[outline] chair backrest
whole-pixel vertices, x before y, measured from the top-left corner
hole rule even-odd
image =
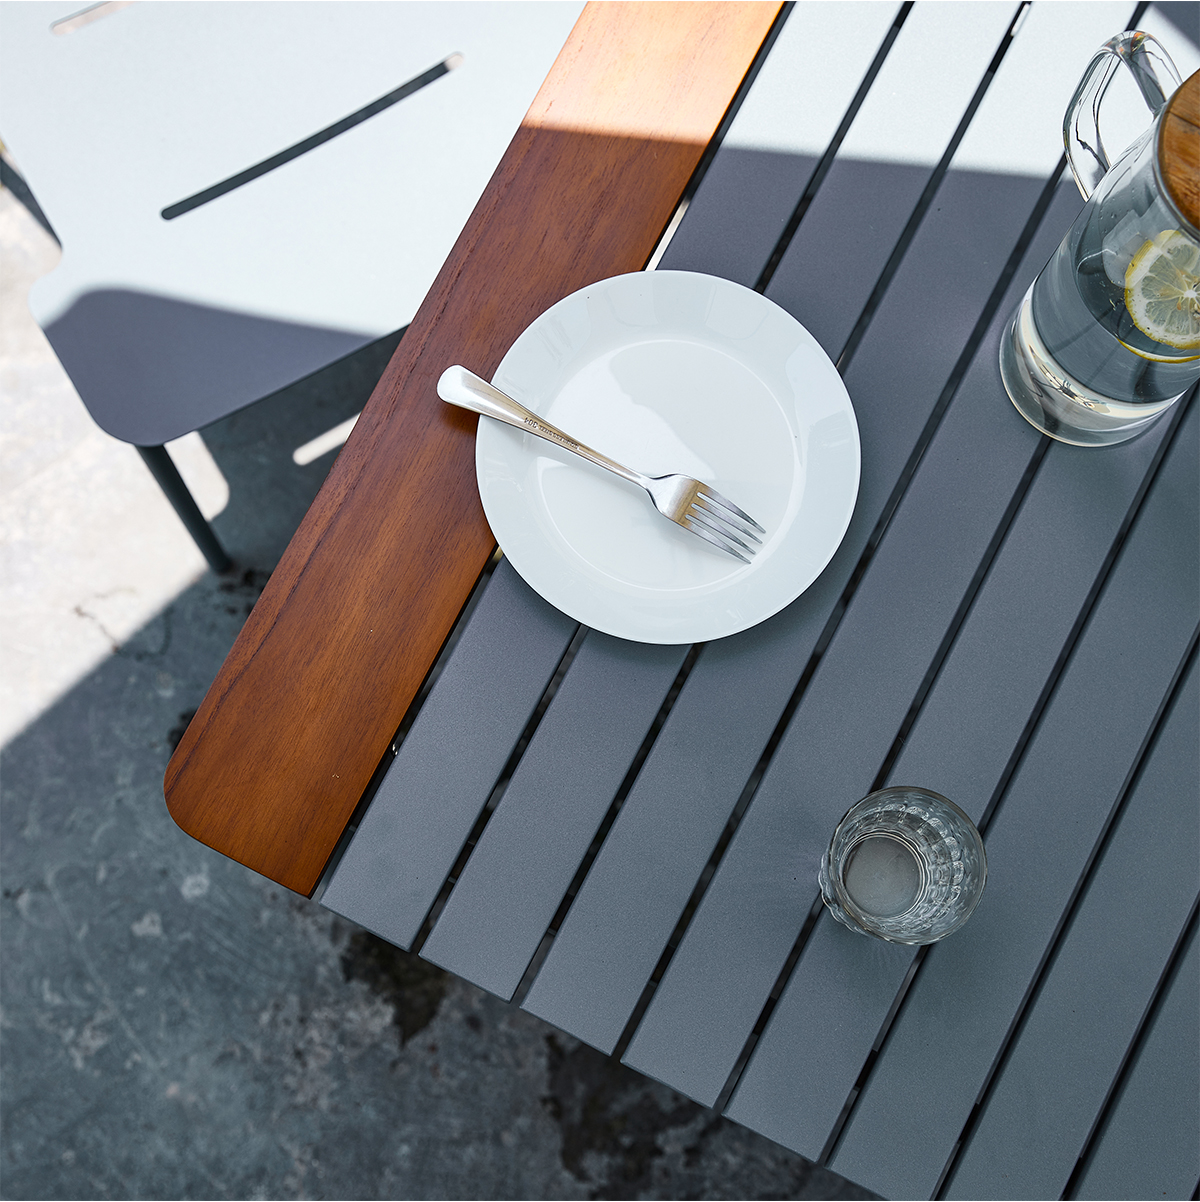
[[[83,10],[69,2],[0,4],[0,134],[63,243],[63,261],[33,289],[30,306],[96,422],[119,439],[145,445],[162,443],[225,415],[410,322],[581,10],[583,3],[430,3],[316,2],[107,4]]]

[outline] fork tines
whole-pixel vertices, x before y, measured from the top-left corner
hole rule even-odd
[[[705,486],[697,491],[686,516],[686,524],[691,531],[746,563],[759,548],[764,528],[741,509],[719,493]]]

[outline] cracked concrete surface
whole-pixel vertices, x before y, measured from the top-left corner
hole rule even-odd
[[[171,447],[239,567],[228,579],[212,577],[134,452],[94,427],[24,306],[29,282],[54,265],[57,248],[7,192],[0,192],[0,380],[5,394],[1,528],[4,676],[0,764],[0,1000],[0,1193],[5,1198],[845,1198],[871,1196],[566,1037],[539,1020],[390,946],[189,839],[168,818],[160,785],[167,760],[334,456],[297,468],[291,450],[357,412],[386,360],[391,343],[365,352]]]

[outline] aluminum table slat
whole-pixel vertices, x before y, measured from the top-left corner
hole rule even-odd
[[[1061,650],[1152,463],[1165,429],[1082,471],[1079,455],[1052,455],[1042,465],[908,735],[887,783],[922,783],[953,798],[977,820],[981,819]],[[912,960],[911,952],[883,956],[823,918],[813,933],[730,1103],[729,1114],[812,1158],[820,1155]],[[940,489],[949,478],[942,459],[972,460],[962,449],[983,444],[998,452],[1005,445],[1003,426],[1009,416],[994,405],[996,339],[1009,310],[1056,241],[1060,220],[1075,208],[1077,196],[1060,196],[1066,214],[1052,206],[1041,239],[1036,239],[903,503],[864,588],[872,586],[890,548],[904,547],[903,523],[942,536],[939,508],[953,508]],[[1084,496],[1093,515],[1086,542],[1041,518],[1055,503],[1078,504]],[[905,588],[894,571],[877,586],[886,597]],[[830,980],[837,982],[839,1001],[832,1006],[827,997]],[[814,1082],[803,1092],[792,1088],[796,1079]],[[1045,616],[1031,624],[1029,609]]]
[[[1060,1197],[1145,1011],[1151,1003],[1200,891],[1193,858],[1200,836],[1200,691],[1194,655],[1189,673],[1089,879],[1075,914],[990,1090],[977,1124],[946,1188],[947,1198],[983,1198],[1000,1191],[1008,1198]],[[1010,1154],[1014,1142],[1023,1149],[1019,1159]],[[1195,782],[1192,789],[1178,787],[1181,781]]]
[[[527,1008],[610,1051],[658,959],[715,842],[838,600],[903,468],[908,452],[936,398],[936,390],[924,407],[901,408],[907,436],[897,433],[896,394],[867,399],[853,393],[864,443],[864,474],[854,518],[841,548],[819,581],[793,606],[755,631],[729,639],[727,650],[706,649],[684,687],[684,691],[553,946],[528,999]],[[670,867],[663,870],[657,848],[684,821],[707,834],[707,848],[692,840],[673,845]],[[714,710],[723,714],[723,738],[738,739],[738,751],[722,756],[708,734]],[[649,897],[629,893],[629,885],[638,879],[656,881]],[[700,1099],[711,1103],[732,1064],[732,1059],[706,1091]],[[689,1036],[708,1058],[711,1032]],[[847,309],[841,339],[848,337],[856,314]],[[756,1017],[765,993],[749,1003]],[[873,400],[880,406],[871,422],[867,407]],[[691,1092],[676,1076],[670,1084]],[[995,250],[1001,262],[1009,247]],[[745,1034],[733,1037],[739,1051]],[[1036,442],[1031,430],[1019,435]]]
[[[839,150],[838,155],[807,212],[766,294],[798,317],[836,362],[846,341],[840,330],[847,316],[853,321],[862,311],[912,212],[1017,14],[1018,5],[992,0],[969,6],[917,3],[908,15]],[[953,56],[940,53],[947,44],[955,46]]]
[[[831,664],[841,632],[826,655],[631,1044],[626,1062],[711,1105],[731,1072],[814,900],[811,884],[821,845],[848,804],[869,790],[930,660],[910,660],[909,680],[896,682],[887,704],[867,721],[854,692],[862,693],[862,705],[880,707],[885,701],[870,673],[857,684]],[[853,546],[859,520],[874,526],[1042,186],[1035,180],[1017,181],[1014,190],[1024,189],[1026,209],[1014,208],[1014,193],[971,175],[947,177],[847,371],[863,438],[863,487],[846,549]],[[1038,441],[1033,429],[1014,426],[1001,408],[995,412],[1007,436],[1024,445],[1026,463]],[[990,535],[979,546],[950,539],[950,551],[965,556],[960,579],[969,580]],[[866,662],[912,654],[902,632],[894,647],[881,641],[863,649]],[[995,81],[1007,72],[1025,73],[1015,45],[1044,31],[1020,29]],[[989,110],[986,95],[976,119],[1000,124],[1007,119],[1004,110]],[[847,717],[821,690],[847,688]],[[1003,513],[1008,498],[1001,493],[995,520]],[[977,487],[968,470],[967,498]],[[820,736],[808,737],[823,714]],[[979,457],[974,449],[966,463],[973,468]],[[940,637],[931,630],[931,656]]]
[[[664,266],[714,274],[752,288],[770,257],[827,146],[832,141],[864,77],[904,6],[871,0],[808,0],[793,10],[688,207],[686,217],[671,240]],[[810,53],[815,41],[839,47],[837,57]]]
[[[1157,593],[1170,598],[1171,613],[1128,649],[1138,674],[1131,721],[1147,739],[1195,628],[1196,404],[1122,449],[1085,453],[1040,439],[1007,405],[994,363],[1001,324],[1082,203],[1068,182],[1047,194],[1061,147],[1054,132],[1022,125],[1022,111],[1061,108],[1091,50],[1130,19],[1131,3],[1035,4],[1003,44],[1016,5],[866,5],[871,32],[854,45],[855,69],[812,51],[814,33],[858,4],[795,8],[660,264],[755,283],[824,148],[784,150],[788,113],[759,99],[797,70],[810,99],[826,75],[843,108],[895,19],[894,43],[767,289],[842,362],[863,435],[863,480],[852,526],[827,571],[793,606],[752,630],[702,648],[573,899],[564,898],[687,649],[628,648],[593,633],[584,640],[421,949],[424,956],[509,998],[546,933],[554,935],[522,1005],[605,1052],[630,1042],[625,1061],[708,1104],[716,1100],[744,1048],[754,1047],[726,1113],[813,1158],[831,1137],[913,960],[913,951],[852,937],[822,914],[788,978],[778,976],[815,901],[815,862],[842,810],[881,779],[940,788],[980,819],[1003,791],[987,841],[1003,865],[970,927],[925,959],[834,1149],[832,1167],[885,1194],[929,1195],[948,1160],[1028,984],[1143,744],[1076,725],[1088,690],[1125,688],[1102,656],[1123,609]],[[425,712],[450,688],[438,682],[330,883],[325,903],[408,947],[468,835],[575,628],[567,621],[538,640],[539,667],[526,675],[520,721],[490,750],[490,773],[439,794],[431,787],[448,741]],[[1055,813],[1050,836],[1068,865],[1066,889],[1029,901],[1029,868],[1019,855],[1043,788],[1091,782],[1078,816]],[[1137,1127],[1122,1099],[1141,1089],[1189,978],[1182,972],[1164,1000],[1086,1171],[1113,1175],[1104,1140]],[[483,679],[501,697],[517,664],[466,636],[445,669],[456,690]],[[956,957],[1000,976],[944,1028],[935,983],[948,987]],[[911,162],[872,161],[871,131],[900,108],[913,126]],[[909,216],[981,80],[987,88],[922,221]],[[860,313],[907,222],[912,239],[869,324]],[[951,80],[928,86],[940,53],[929,33],[962,22]],[[1036,205],[1050,202],[1003,298],[992,293]],[[750,804],[710,884],[705,871],[739,799]],[[420,898],[406,876],[399,814],[420,853]],[[1043,713],[1045,691],[1090,604],[1095,607]],[[790,703],[799,703],[758,784],[753,774]],[[926,1107],[917,1130],[888,1130],[914,1096]],[[747,1042],[776,983],[784,990],[757,1044]],[[677,950],[667,946],[690,898],[704,893]],[[519,624],[531,598],[517,592],[505,613]],[[1049,741],[1068,747],[1069,768],[1050,763]],[[1183,544],[1184,562],[1164,563],[1165,548]],[[933,1046],[940,1060],[929,1075],[921,1059]],[[826,141],[838,122],[814,120]],[[934,1087],[956,1072],[948,1097]],[[651,982],[666,950],[666,976]]]
[[[950,1156],[1075,887],[1185,657],[1196,632],[1200,494],[1196,468],[1199,407],[1193,403],[1171,447],[985,836],[989,860],[988,901],[956,937],[934,948],[925,961],[888,1036],[887,1046],[857,1101],[831,1164],[839,1171],[890,1196],[930,1196]],[[1052,806],[1054,797],[1070,798],[1070,805]],[[1151,615],[1152,621],[1133,622],[1130,615]]]
[[[606,1051],[612,1050],[649,977],[759,754],[765,745],[904,463],[902,445],[883,447],[887,468],[865,476],[850,534],[824,576],[787,614],[703,652],[581,892],[576,898],[524,1005]],[[1005,6],[1003,24],[990,9],[991,33],[964,46],[964,59],[983,73],[1013,13]],[[837,346],[849,336],[861,304],[843,305]],[[912,150],[935,161],[944,147],[923,134]],[[886,79],[894,101],[909,72],[901,70]],[[960,99],[964,106],[979,79],[975,77]],[[714,713],[721,713],[720,733],[712,734]],[[671,245],[662,266],[674,267]],[[922,94],[914,88],[910,99],[917,103]],[[777,45],[771,58],[790,47]],[[650,890],[634,885],[653,880]],[[883,253],[873,267],[883,269]]]
[[[579,625],[539,598],[503,560],[495,569],[453,655],[437,681],[328,882],[322,904],[404,948],[410,947],[522,732],[544,692]],[[460,754],[469,743],[472,755]]]
[[[645,646],[589,631],[497,807],[478,841],[421,953],[426,958],[508,999],[512,996],[683,662],[686,646]]]
[[[1181,962],[1149,1022],[1145,1040],[1136,1052],[1127,1078],[1120,1086],[1100,1133],[1098,1143],[1072,1194],[1078,1198],[1123,1200],[1139,1197],[1194,1198],[1200,1174],[1200,1146],[1195,1137],[1200,1128],[1200,1041],[1196,1041],[1196,1018],[1200,1011],[1200,943],[1194,921]]]

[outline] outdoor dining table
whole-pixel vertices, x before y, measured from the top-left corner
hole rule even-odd
[[[1145,4],[999,3],[589,4],[169,765],[164,789],[173,818],[194,837],[743,1124],[881,1194],[902,1197],[1195,1197],[1200,1171],[1197,906],[1200,547],[1195,389],[1136,440],[1097,451],[1043,437],[1008,402],[997,367],[998,342],[1013,309],[1083,204],[1061,158],[1060,116],[1083,67],[1103,40],[1130,26],[1170,30]],[[720,276],[764,295],[808,328],[836,365],[855,407],[862,471],[852,521],[830,564],[792,604],[748,630],[696,645],[638,643],[589,629],[543,600],[495,549],[476,488],[475,418],[438,400],[435,381],[454,362],[489,378],[518,334],[556,301],[601,279],[649,268]],[[990,875],[981,904],[963,929],[932,947],[894,945],[847,931],[822,908],[816,871],[835,824],[854,801],[888,784],[922,785],[956,801],[984,833]]]

